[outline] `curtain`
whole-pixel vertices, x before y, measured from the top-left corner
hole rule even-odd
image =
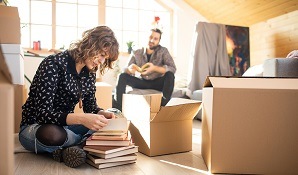
[[[199,22],[196,26],[196,35],[197,37],[194,45],[193,52],[191,58],[192,66],[190,72],[190,78],[189,82],[187,95],[191,96],[192,92],[196,90],[202,89],[204,83],[207,76],[231,76],[229,61],[226,46],[226,34],[225,25],[221,24],[208,23],[204,22]]]

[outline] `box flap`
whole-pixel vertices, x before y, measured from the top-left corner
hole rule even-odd
[[[196,103],[200,102],[196,100],[192,100],[183,98],[171,98],[169,102],[168,102],[166,106],[175,106],[183,104]]]
[[[21,42],[20,24],[20,20],[17,7],[5,6],[1,6],[0,4],[0,27],[1,25],[0,32],[0,43],[13,44],[20,44]]]
[[[0,76],[4,78],[1,78],[1,81],[9,81],[7,82],[12,83],[12,78],[7,65],[5,61],[4,57],[2,53],[2,49],[0,47],[0,74],[1,74]]]
[[[290,78],[270,77],[214,77],[210,76],[206,78],[204,85],[204,87],[223,88],[236,88],[255,89],[298,89],[298,78]]]
[[[18,9],[17,7],[7,6],[0,6],[1,15],[0,15],[1,17],[10,18],[18,18],[19,20]]]
[[[162,107],[161,108],[161,109],[157,114],[151,121],[151,123],[154,122],[166,122],[184,120],[192,120],[201,108],[201,101],[197,101],[193,100],[178,98],[172,98],[167,105],[168,106]]]

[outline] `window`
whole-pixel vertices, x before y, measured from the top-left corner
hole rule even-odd
[[[163,6],[154,0],[52,0],[10,0],[9,5],[18,7],[19,13],[21,20],[21,29],[22,39],[21,37],[22,46],[26,48],[32,48],[33,41],[41,41],[41,48],[47,48],[45,49],[68,47],[71,42],[81,37],[82,32],[95,26],[103,24],[112,28],[116,35],[120,45],[120,51],[127,52],[127,47],[126,42],[130,41],[134,41],[135,46],[138,47],[146,45],[148,41],[148,36],[155,16],[160,17],[160,26],[162,26],[163,35],[162,36],[161,45],[165,46],[171,50],[171,24],[172,14],[171,10]]]
[[[127,51],[127,47],[126,42],[130,41],[134,41],[135,46],[138,47],[145,46],[148,42],[149,32],[152,27],[152,23],[154,22],[154,17],[156,16],[160,17],[160,26],[162,26],[163,35],[162,36],[161,45],[171,48],[171,40],[170,36],[171,32],[170,30],[171,22],[171,11],[170,11],[162,6],[154,0],[106,0],[106,10],[105,21],[106,25],[110,26],[115,32],[118,40],[121,46],[121,51]]]

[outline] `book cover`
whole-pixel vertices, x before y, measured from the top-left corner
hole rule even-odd
[[[100,164],[114,162],[130,161],[132,160],[136,161],[137,159],[137,154],[133,153],[134,154],[130,154],[122,156],[106,159],[96,157],[96,156],[89,154],[87,154],[87,158],[93,162],[95,164]]]
[[[94,164],[91,160],[87,159],[86,158],[86,163],[87,163],[92,166],[98,169],[100,169],[112,167],[122,165],[134,163],[137,161],[134,160],[127,161],[117,162],[113,162],[101,164]]]
[[[110,146],[94,145],[87,145],[82,148],[86,151],[98,153],[103,154],[108,154],[124,150],[132,148],[136,147],[134,146],[136,145],[132,144],[128,146]]]
[[[97,157],[107,159],[117,157],[126,155],[136,153],[138,152],[138,146],[134,146],[133,148],[128,149],[116,152],[111,153],[109,154],[105,154],[93,152],[88,152],[88,153]]]
[[[97,145],[114,146],[128,146],[130,145],[132,141],[131,140],[131,135],[129,131],[127,137],[123,140],[93,140],[91,135],[86,141],[86,145]]]

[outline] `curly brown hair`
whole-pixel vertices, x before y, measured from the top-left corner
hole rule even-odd
[[[77,64],[79,62],[83,62],[87,59],[93,58],[93,57],[98,55],[104,52],[108,55],[109,55],[109,58],[105,59],[105,62],[99,66],[100,72],[103,75],[106,68],[113,69],[113,62],[117,60],[119,55],[119,44],[116,38],[114,33],[109,27],[105,26],[97,26],[97,27],[87,30],[82,34],[82,38],[70,44],[69,51],[70,55],[73,57]],[[99,67],[95,67],[93,71],[97,71]]]

